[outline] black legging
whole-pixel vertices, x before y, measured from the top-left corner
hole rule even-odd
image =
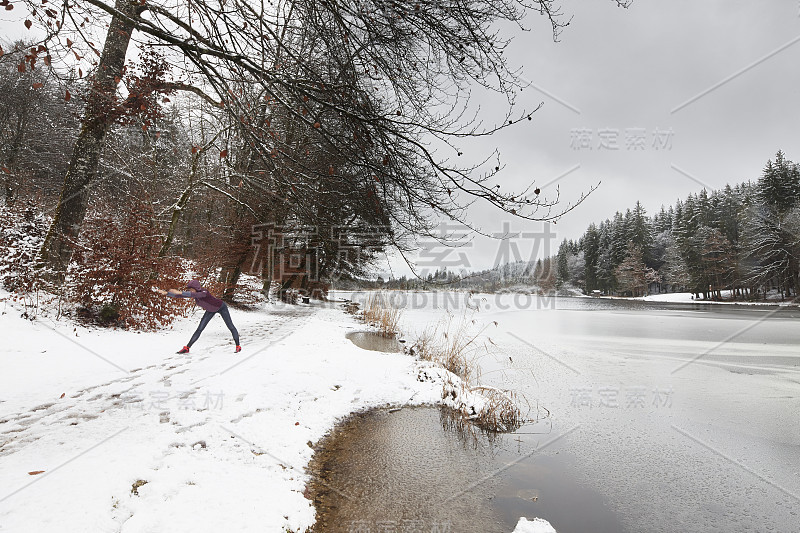
[[[222,317],[226,325],[232,334],[236,345],[239,346],[239,335],[237,330],[233,324],[227,306],[223,301],[223,303],[219,310],[215,312],[207,311],[204,314],[197,329],[192,336],[186,347],[190,347],[197,341],[204,329],[215,313],[219,313]]]

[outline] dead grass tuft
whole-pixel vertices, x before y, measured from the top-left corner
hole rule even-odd
[[[399,322],[401,314],[400,310],[392,306],[384,294],[380,292],[370,294],[366,301],[362,315],[362,318],[365,323],[377,327],[385,337],[395,336],[399,330]]]
[[[521,412],[519,399],[516,392],[489,387],[480,386],[471,388],[471,392],[478,392],[486,399],[486,403],[482,409],[477,413],[475,420],[478,425],[485,428],[491,428],[495,431],[509,431],[517,428],[521,426],[524,420]]]
[[[481,340],[488,325],[476,331],[475,320],[470,319],[465,315],[455,324],[453,315],[448,315],[447,319],[434,326],[426,328],[411,347],[410,353],[443,368],[461,379],[446,379],[443,384],[442,399],[455,403],[458,397],[479,397],[478,406],[462,404],[453,407],[454,417],[449,423],[465,432],[474,423],[482,429],[491,432],[513,431],[524,423],[524,417],[520,405],[522,400],[516,392],[473,384],[479,379],[478,352],[487,349]]]
[[[412,354],[426,361],[431,361],[468,382],[477,375],[477,358],[474,353],[480,348],[479,339],[486,327],[476,332],[471,331],[476,321],[464,318],[454,327],[454,315],[448,315],[447,319],[425,329],[411,348]]]

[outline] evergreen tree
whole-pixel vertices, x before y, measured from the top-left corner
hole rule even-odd
[[[647,286],[647,268],[644,263],[641,249],[631,240],[626,247],[626,256],[622,263],[615,269],[616,277],[618,282],[619,290],[622,294],[629,293],[635,297],[642,295],[646,292]]]
[[[800,194],[800,171],[797,165],[785,158],[782,151],[778,151],[773,162],[768,160],[767,164],[758,183],[758,196],[761,204],[779,214],[783,214],[796,205]]]
[[[538,259],[535,266],[533,273],[533,281],[535,285],[540,285],[540,281],[542,280],[543,272],[543,263],[542,259]]]
[[[623,216],[620,212],[616,212],[610,228],[612,235],[612,254],[614,267],[623,261],[625,257],[627,243],[628,239],[627,230]]]
[[[691,281],[686,263],[674,238],[670,235],[665,248],[664,263],[660,270],[663,282],[671,286],[673,292],[686,289],[690,285]]]
[[[565,239],[561,242],[557,256],[556,279],[557,288],[559,288],[565,283],[570,281],[568,263],[568,257],[571,255],[569,242]]]
[[[653,238],[651,232],[650,223],[646,215],[646,211],[638,200],[632,212],[630,212],[630,217],[628,238],[642,251],[644,260],[649,267],[653,262],[652,254],[650,250]]]
[[[616,287],[617,284],[614,270],[616,266],[614,259],[613,237],[612,233],[613,229],[611,222],[607,220],[600,226],[599,252],[597,266],[597,276],[598,288],[606,293],[612,292]]]
[[[697,237],[700,250],[700,259],[702,266],[704,288],[707,282],[711,295],[721,299],[721,288],[728,285],[733,271],[733,260],[734,255],[731,245],[718,229],[703,226]]]
[[[585,273],[586,269],[585,254],[581,249],[577,254],[572,254],[567,257],[567,267],[569,274],[569,280],[572,285],[586,292],[586,286]]]
[[[599,256],[600,235],[598,229],[594,224],[590,224],[582,240],[582,249],[584,253],[585,269],[584,275],[585,285],[585,292],[588,293],[598,288],[597,267]]]
[[[653,218],[653,226],[652,228],[655,234],[662,233],[672,228],[672,206],[670,206],[669,211],[665,209],[664,205],[662,205],[659,212]]]
[[[556,275],[553,267],[551,258],[547,257],[542,262],[541,274],[538,283],[541,291],[546,294],[550,294],[556,290]]]
[[[651,266],[656,270],[660,270],[666,261],[666,252],[668,244],[675,239],[672,238],[672,229],[668,229],[656,234],[652,239],[652,243],[649,247],[650,251]]]

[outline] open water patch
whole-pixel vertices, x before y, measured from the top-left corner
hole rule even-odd
[[[529,440],[516,439],[513,434],[493,436],[453,430],[448,410],[432,407],[395,410],[378,409],[353,416],[339,425],[318,445],[310,467],[312,478],[308,493],[318,510],[314,533],[362,531],[390,531],[508,533],[513,531],[520,517],[539,517],[549,521],[559,533],[618,533],[626,531],[616,514],[606,506],[603,495],[581,485],[569,457],[555,444],[540,452]]]
[[[367,350],[390,353],[396,353],[403,351],[403,346],[394,335],[390,336],[386,336],[379,332],[369,331],[359,331],[346,333],[346,338],[360,348]]]

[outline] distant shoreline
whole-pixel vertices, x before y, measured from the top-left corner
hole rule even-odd
[[[462,293],[471,293],[477,296],[482,295],[524,295],[547,299],[552,298],[566,298],[597,299],[615,301],[630,301],[677,304],[711,304],[718,305],[777,308],[800,308],[800,301],[771,299],[754,301],[733,300],[693,299],[693,293],[688,292],[678,293],[668,293],[654,294],[642,297],[599,295],[595,296],[576,293],[572,294],[541,294],[534,290],[520,288],[515,290],[510,288],[492,292],[484,291],[472,291],[460,288],[392,289],[371,288],[353,289],[336,289],[329,291],[330,294],[343,293],[351,294],[356,293],[378,292],[419,294]]]
[[[608,296],[590,296],[590,298],[599,298],[613,300],[624,300],[650,302],[665,303],[706,304],[738,305],[749,306],[774,307],[800,307],[800,303],[794,300],[762,300],[756,301],[699,299],[692,298],[693,293],[664,293],[638,297]]]

